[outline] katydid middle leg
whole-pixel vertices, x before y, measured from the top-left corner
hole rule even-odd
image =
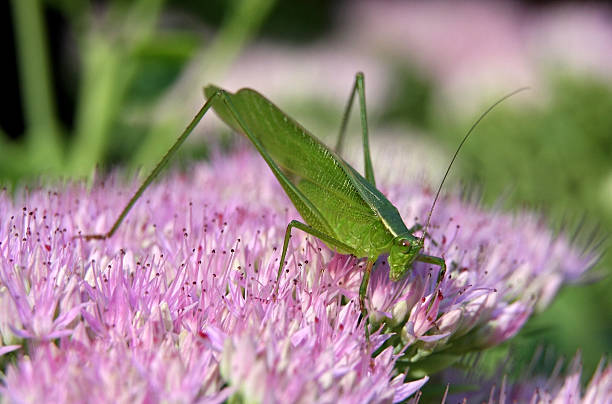
[[[329,246],[333,246],[341,249],[346,252],[352,251],[351,247],[328,235],[308,225],[293,219],[287,226],[284,238],[277,278],[274,294],[276,298],[280,282],[280,277],[285,263],[285,259],[291,235],[291,229],[296,228],[314,236],[324,242]],[[375,262],[374,260],[368,260],[362,279],[359,290],[359,304],[364,324],[367,322],[367,311],[365,307],[365,299],[372,269]],[[369,339],[369,331],[366,324],[366,339]]]
[[[274,294],[275,297],[278,292],[281,274],[285,263],[285,259],[291,235],[292,228],[296,228],[316,237],[322,241],[327,245],[331,247],[336,247],[346,252],[352,252],[353,249],[349,246],[333,237],[322,232],[306,224],[293,219],[287,226],[284,238],[283,247],[281,255]]]
[[[366,266],[363,276],[359,291],[359,301],[362,318],[365,326],[366,339],[369,344],[369,331],[367,323],[368,314],[365,305],[365,298],[367,294],[367,290],[369,283],[371,273],[375,260],[368,260]]]

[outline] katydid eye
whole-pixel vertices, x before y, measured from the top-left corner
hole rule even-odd
[[[402,247],[406,247],[410,245],[410,244],[408,240],[402,240],[400,244]]]

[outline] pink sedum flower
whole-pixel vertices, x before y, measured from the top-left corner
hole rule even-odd
[[[0,354],[5,358],[0,393],[10,402],[221,402],[235,397],[247,402],[399,402],[415,394],[437,370],[428,361],[443,351],[446,358],[495,345],[514,336],[532,312],[546,306],[560,285],[578,280],[597,256],[579,251],[561,236],[554,237],[535,216],[488,213],[454,196],[442,198],[435,211],[425,252],[445,258],[450,271],[437,286],[438,268],[418,263],[401,282],[390,282],[384,256],[373,272],[367,303],[372,332],[368,346],[357,303],[363,261],[334,253],[317,240],[294,231],[277,297],[273,295],[286,223],[299,216],[261,158],[249,148],[195,167],[185,173],[169,174],[145,193],[116,234],[109,240],[86,242],[73,236],[107,230],[131,193],[111,178],[88,189],[72,184],[56,192],[40,189],[24,191],[14,202],[6,193],[0,197]],[[382,187],[411,227],[415,217],[424,218],[434,196],[428,188],[405,182]]]

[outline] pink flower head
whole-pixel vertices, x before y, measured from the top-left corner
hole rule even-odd
[[[317,239],[294,231],[276,296],[274,292],[286,223],[298,216],[279,184],[256,153],[248,150],[214,158],[209,165],[196,166],[187,173],[172,173],[146,191],[115,235],[108,240],[87,242],[73,236],[107,230],[131,193],[111,178],[88,189],[74,184],[55,192],[39,189],[24,192],[14,201],[5,194],[0,195],[0,354],[15,356],[2,375],[1,394],[12,401],[181,402],[222,402],[233,397],[255,402],[399,402],[414,394],[428,379],[428,374],[403,373],[451,344],[457,353],[478,350],[510,338],[540,303],[547,303],[560,284],[578,279],[595,257],[582,254],[561,237],[555,238],[534,216],[487,213],[453,196],[442,199],[436,209],[425,251],[429,254],[444,257],[450,270],[437,286],[438,269],[419,262],[400,283],[390,282],[383,256],[373,273],[367,303],[373,330],[367,345],[357,297],[364,261],[334,253]],[[429,189],[416,184],[387,185],[388,194],[406,219],[423,218],[433,198]],[[551,291],[544,279],[559,279]]]

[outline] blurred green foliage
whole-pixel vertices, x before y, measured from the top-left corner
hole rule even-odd
[[[550,91],[549,98],[539,106],[505,107],[485,119],[461,156],[462,176],[482,185],[483,199],[492,204],[504,193],[507,206],[520,210],[527,206],[540,210],[554,227],[565,225],[565,230],[571,232],[579,225],[578,221],[584,218],[586,225],[579,229],[577,243],[587,247],[612,233],[612,195],[609,184],[612,177],[612,89],[606,84],[586,77],[550,75],[547,87]],[[521,338],[516,343],[525,345],[523,349],[517,349],[516,353],[527,364],[538,345],[555,347],[565,358],[571,358],[577,350],[582,350],[586,376],[591,374],[604,352],[609,352],[612,345],[612,297],[609,292],[612,282],[607,276],[612,268],[612,255],[605,255],[595,269],[604,279],[596,283],[563,290],[549,309],[532,319],[522,333],[528,335],[539,329],[535,338]],[[442,126],[431,132],[440,134],[450,147],[457,142],[462,132],[459,126]]]
[[[336,10],[342,6],[341,2],[336,2],[325,0],[296,0],[292,1],[279,1],[271,8],[264,24],[260,27],[259,36],[296,45],[310,42],[322,38],[330,33],[334,25],[333,16]],[[173,0],[172,4],[180,5],[182,9],[213,27],[217,27],[221,25],[227,13],[228,0],[207,0],[203,6],[203,1],[195,0]]]
[[[15,140],[0,130],[0,181],[11,184],[44,174],[50,177],[64,176],[73,177],[90,176],[97,165],[107,166],[119,162],[138,168],[151,165],[161,156],[183,127],[187,109],[177,80],[187,65],[205,75],[224,69],[253,37],[274,5],[274,0],[236,0],[225,2],[215,33],[206,43],[194,27],[164,27],[160,20],[165,5],[163,0],[111,1],[103,4],[77,0],[56,0],[45,3],[39,0],[13,0],[11,4],[25,131]],[[45,6],[61,15],[67,26],[66,51],[72,56],[71,77],[57,75],[70,83],[75,94],[73,122],[69,127],[59,119],[44,16]]]
[[[548,100],[542,101],[540,105],[513,108],[505,107],[491,115],[479,125],[478,135],[470,139],[470,145],[462,151],[464,175],[478,183],[485,183],[484,196],[485,201],[492,201],[512,187],[512,192],[508,194],[507,203],[516,206],[525,202],[544,211],[550,218],[560,219],[567,215],[578,216],[584,214],[602,219],[606,228],[612,226],[612,200],[609,195],[605,195],[605,183],[612,174],[610,159],[612,151],[612,90],[603,83],[584,77],[558,76],[550,75]],[[444,122],[433,132],[445,135],[450,144],[460,137],[460,128],[444,127]]]

